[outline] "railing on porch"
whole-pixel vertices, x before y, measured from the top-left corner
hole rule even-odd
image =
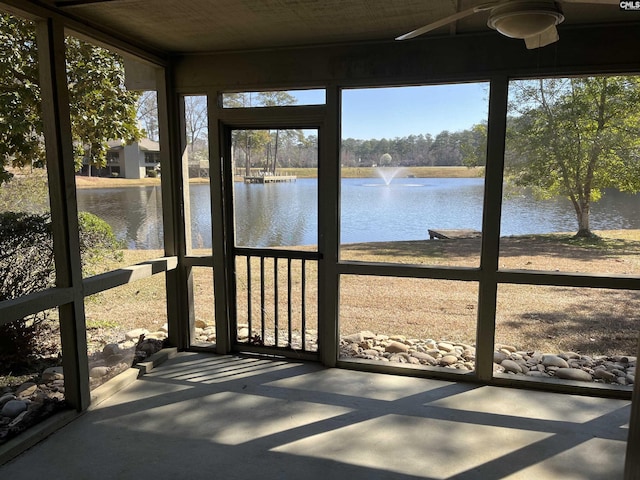
[[[295,250],[235,248],[236,286],[236,344],[254,349],[273,348],[284,351],[309,352],[317,352],[317,321],[317,261],[320,257],[319,252]]]

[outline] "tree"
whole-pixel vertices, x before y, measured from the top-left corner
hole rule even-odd
[[[296,143],[291,145],[290,151],[288,153],[290,157],[294,157],[294,160],[291,166],[294,166],[306,168],[317,168],[318,164],[318,139],[317,135],[310,134],[306,137],[301,131]]]
[[[431,148],[430,155],[434,165],[443,166],[462,165],[462,157],[459,146],[458,139],[458,133],[445,130],[442,130],[435,138]]]
[[[472,126],[471,130],[466,130],[461,133],[460,149],[463,157],[463,164],[470,167],[477,166],[482,166],[486,165],[487,139],[487,123],[481,123]]]
[[[184,112],[186,144],[188,162],[199,166],[202,160],[208,160],[208,122],[207,97],[200,95],[184,95]],[[143,91],[139,97],[136,114],[138,123],[144,127],[143,133],[151,140],[158,141],[159,136],[157,96],[156,91]]]
[[[281,129],[273,130],[235,130],[232,134],[232,142],[235,150],[239,148],[244,153],[245,165],[245,175],[249,176],[252,160],[252,154],[262,152],[265,156],[264,161],[260,162],[265,171],[275,173],[278,163],[278,152],[281,140]],[[268,107],[292,105],[296,103],[296,98],[285,91],[267,91],[263,92],[224,93],[223,98],[223,108],[241,108]],[[285,140],[291,140],[291,135],[290,136]],[[233,154],[236,160],[237,155]]]
[[[73,37],[66,37],[67,74],[70,103],[72,136],[76,150],[75,167],[81,168],[85,156],[92,165],[102,166],[106,165],[107,140],[120,139],[130,142],[138,139],[141,135],[136,119],[136,107],[139,93],[127,91],[124,85],[124,65],[120,56],[103,48],[94,46]],[[39,72],[35,28],[31,22],[3,13],[0,18],[0,116],[2,127],[0,131],[0,184],[10,179],[11,175],[5,168],[9,163],[17,167],[45,165],[45,157],[40,102]]]
[[[184,97],[185,109],[185,123],[188,151],[190,159],[195,158],[196,149],[199,143],[206,147],[208,143],[207,131],[208,123],[206,96],[201,96],[189,95]]]
[[[292,105],[296,103],[296,99],[292,95],[285,91],[267,91],[258,93],[258,98],[261,105],[267,107]],[[269,131],[271,140],[267,145],[267,156],[265,168],[265,171],[275,174],[277,168],[278,152],[281,129],[277,129],[273,132]],[[289,134],[293,131],[288,130]]]
[[[378,163],[379,166],[391,166],[392,161],[392,157],[389,153],[385,153],[380,156]]]
[[[37,53],[35,43],[35,33],[33,25],[26,21],[20,21],[3,13],[0,17],[0,155],[0,185],[10,179],[13,175],[4,168],[11,162],[15,167],[22,167],[44,159],[44,145],[42,139],[43,126],[41,116]]]
[[[102,169],[106,164],[106,154],[108,150],[107,140],[121,139],[128,143],[138,140],[142,135],[137,122],[137,104],[140,93],[127,90],[124,82],[125,76],[123,60],[120,56],[100,47],[97,47],[73,37],[66,37],[67,74],[70,103],[72,136],[77,147],[76,167],[81,169],[83,158],[88,160],[90,164]]]
[[[152,90],[142,92],[139,98],[137,106],[137,120],[139,124],[143,126],[145,136],[151,140],[155,141],[159,140],[158,110],[157,101],[157,91]]]
[[[268,130],[242,130],[238,129],[233,131],[232,142],[234,153],[234,162],[239,159],[238,150],[244,154],[245,164],[245,176],[251,176],[252,155],[255,153],[259,154],[264,152],[271,138]]]
[[[517,115],[509,121],[508,148],[513,153],[507,156],[507,170],[517,185],[532,187],[539,195],[548,197],[561,195],[569,198],[575,211],[578,225],[577,237],[588,237],[593,235],[590,228],[590,205],[600,199],[603,188],[616,188],[621,191],[636,192],[640,191],[640,78],[617,76],[561,79],[544,79],[514,83],[511,111]]]
[[[48,181],[45,169],[34,169],[26,174],[16,174],[10,181],[0,185],[0,212],[20,212],[32,214],[42,214],[50,212]]]
[[[239,150],[244,153],[244,158],[245,176],[251,176],[252,151],[263,146],[266,140],[258,134],[256,130],[243,130],[237,129],[232,132],[232,144],[233,148],[232,157],[237,163]],[[251,92],[241,92],[237,93],[225,93],[223,96],[223,108],[249,108],[255,106],[254,96],[256,95]]]

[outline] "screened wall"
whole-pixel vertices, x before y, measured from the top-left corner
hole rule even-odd
[[[584,100],[604,77],[621,96],[634,90],[640,64],[625,40],[636,31],[632,26],[597,28],[598,36],[570,30],[553,49],[522,53],[521,45],[491,36],[433,39],[401,45],[391,43],[221,54],[155,55],[35,6],[25,15],[37,42],[42,97],[54,101],[41,103],[47,186],[55,262],[51,284],[42,290],[0,302],[3,325],[49,310],[59,327],[66,401],[80,411],[89,407],[94,379],[113,365],[91,363],[105,348],[90,333],[107,329],[113,345],[136,340],[133,331],[155,333],[167,345],[222,354],[245,351],[319,360],[323,365],[630,398],[637,343],[638,274],[634,187],[637,157],[637,122],[626,122],[627,151],[617,151],[613,142],[603,156],[615,178],[591,185],[593,205],[573,201],[556,164],[535,164],[546,143],[569,149],[547,135],[561,122],[569,139],[570,117],[541,118],[533,88],[546,82]],[[150,184],[129,198],[86,199],[87,204],[114,204],[113,227],[122,226],[123,255],[93,272],[82,267],[78,214],[82,195],[74,161],[73,81],[69,77],[67,38],[121,54],[133,82],[127,91],[155,93],[159,164]],[[386,105],[381,95],[367,101],[380,107],[368,115],[390,133],[351,132],[350,111],[364,108],[357,95],[399,89],[409,96]],[[419,130],[391,131],[422,89],[437,93],[422,103],[425,117],[436,117],[436,122]],[[470,124],[447,124],[458,98],[469,86],[476,89]],[[237,240],[240,223],[256,224],[273,236],[269,245]],[[285,201],[285,213],[262,212],[282,191],[309,185],[311,194],[299,192]],[[287,239],[277,227],[285,219],[310,236]],[[130,217],[134,200],[145,213],[155,210],[155,221]],[[110,318],[104,315],[105,305],[131,300]],[[545,204],[550,193],[569,198],[569,204]],[[274,93],[314,92],[300,101]],[[587,225],[598,237],[572,237]],[[316,212],[311,228],[301,216],[306,210]],[[241,103],[244,94],[262,98],[262,103]],[[527,129],[541,132],[539,138],[521,139]],[[595,133],[611,141],[620,132]],[[591,208],[592,224],[585,224],[585,210]],[[296,183],[268,181],[277,178],[294,178]],[[146,133],[153,135],[153,120],[149,120]],[[560,209],[559,224],[549,220]],[[566,95],[558,89],[558,106]],[[132,323],[119,325],[125,314]]]

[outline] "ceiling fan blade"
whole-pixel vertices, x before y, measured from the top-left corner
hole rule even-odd
[[[533,49],[543,47],[559,40],[559,36],[557,30],[555,26],[551,26],[539,34],[524,39],[527,49]]]
[[[495,3],[488,3],[461,11],[449,16],[419,28],[396,38],[395,40],[405,40],[413,38],[451,23],[481,11],[488,10],[497,4]]]

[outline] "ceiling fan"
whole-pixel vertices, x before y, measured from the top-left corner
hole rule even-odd
[[[489,15],[487,23],[489,27],[510,38],[524,39],[527,49],[533,49],[545,46],[558,41],[559,37],[556,26],[565,20],[560,3],[582,3],[618,5],[620,0],[498,0],[493,2],[485,3],[463,10],[400,36],[395,40],[404,40],[413,38],[471,15],[482,12],[488,11]]]

